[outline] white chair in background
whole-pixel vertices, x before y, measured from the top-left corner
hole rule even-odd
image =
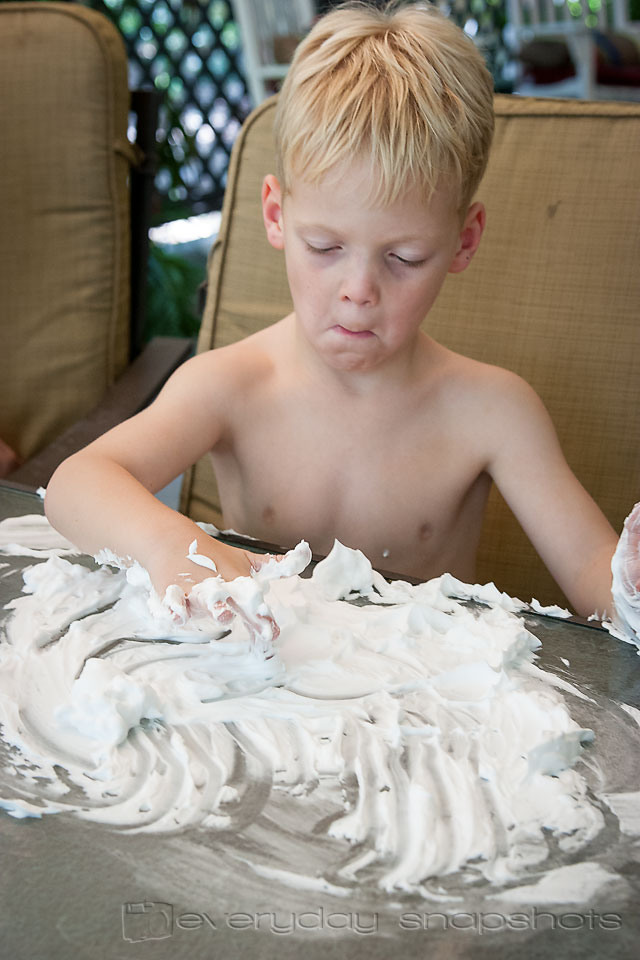
[[[508,25],[504,33],[517,54],[526,44],[534,40],[557,39],[565,42],[575,69],[575,76],[559,82],[546,84],[522,83],[516,85],[516,93],[537,96],[570,96],[586,99],[640,100],[640,86],[623,86],[598,83],[596,71],[596,39],[598,31],[625,35],[640,38],[640,22],[629,19],[629,0],[601,0],[600,5],[576,2],[565,0],[507,0]]]
[[[234,0],[233,6],[241,33],[247,84],[255,107],[274,92],[274,83],[284,78],[288,68],[288,61],[297,41],[309,28],[316,14],[315,0]]]

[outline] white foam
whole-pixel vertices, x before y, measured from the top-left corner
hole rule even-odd
[[[80,555],[80,551],[71,543],[50,526],[46,518],[41,515],[29,515],[17,517],[7,518],[0,523],[0,553],[9,556],[26,556],[38,558],[57,556]]]
[[[549,871],[535,883],[506,890],[499,895],[502,901],[524,903],[533,905],[544,904],[592,902],[600,889],[616,880],[622,883],[618,875],[606,869],[596,862],[586,862],[564,866]]]
[[[613,793],[603,793],[602,798],[618,818],[621,832],[633,837],[640,837],[640,791],[633,792]]]
[[[337,846],[335,874],[348,884],[366,871],[383,889],[420,891],[425,878],[466,870],[506,883],[547,858],[549,834],[561,849],[574,854],[597,835],[604,820],[575,764],[591,734],[572,719],[557,686],[570,684],[545,675],[532,664],[539,643],[512,612],[523,606],[490,586],[466,586],[448,575],[415,587],[401,581],[387,585],[362,554],[338,544],[309,580],[298,577],[311,553],[303,542],[282,561],[269,561],[253,576],[227,583],[214,575],[194,587],[196,613],[177,622],[170,605],[153,594],[147,573],[136,564],[93,570],[56,556],[25,571],[25,594],[15,600],[0,651],[0,720],[5,740],[19,749],[15,777],[5,778],[1,804],[15,816],[70,811],[88,820],[146,831],[172,831],[190,825],[226,830],[242,817],[252,782],[260,780],[297,803],[315,793],[336,803],[325,841]],[[280,638],[268,651],[255,643],[255,632],[271,614],[280,626]],[[217,605],[230,597],[248,613],[220,624]],[[491,605],[477,612],[453,598],[452,593],[478,597]],[[373,603],[362,607],[337,598],[366,595]],[[238,751],[242,752],[244,775],[238,780]],[[317,877],[310,889],[329,889]]]

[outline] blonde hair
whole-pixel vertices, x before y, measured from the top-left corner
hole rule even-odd
[[[364,3],[346,4],[322,17],[298,47],[279,96],[275,124],[278,176],[285,194],[294,175],[315,184],[344,161],[367,158],[372,168],[371,203],[389,204],[406,189],[417,184],[428,199],[440,184],[449,182],[456,192],[457,209],[466,211],[485,170],[493,132],[493,81],[479,52],[463,32],[429,3],[412,4],[393,2],[381,10]]]

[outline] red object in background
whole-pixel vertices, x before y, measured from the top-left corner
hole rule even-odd
[[[596,64],[596,79],[598,83],[616,86],[640,86],[640,50],[633,40],[623,35],[594,31]],[[575,68],[566,43],[559,39],[541,39],[530,42],[521,49],[520,56],[528,79],[537,84],[549,84],[556,83],[575,75]]]

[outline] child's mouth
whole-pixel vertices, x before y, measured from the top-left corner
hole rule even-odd
[[[363,339],[375,336],[375,334],[370,330],[352,330],[336,323],[333,328],[337,333],[348,338],[357,339]]]

